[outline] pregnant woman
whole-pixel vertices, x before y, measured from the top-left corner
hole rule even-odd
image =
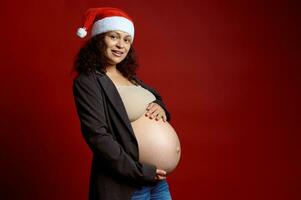
[[[152,199],[169,200],[171,197],[166,177],[178,164],[180,157],[180,144],[176,133],[169,123],[170,115],[159,93],[137,77],[136,72],[137,65],[132,44],[134,39],[134,29],[133,20],[123,11],[117,8],[103,7],[88,9],[85,15],[85,22],[83,27],[78,29],[77,35],[82,38],[87,35],[87,31],[91,30],[91,36],[80,50],[75,60],[74,65],[77,75],[74,80],[73,87],[73,94],[83,136],[93,154],[89,190],[89,200],[142,200]]]

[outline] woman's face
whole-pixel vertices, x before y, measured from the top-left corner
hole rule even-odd
[[[110,31],[105,34],[104,41],[106,47],[105,50],[105,55],[109,64],[115,65],[119,63],[123,60],[124,60],[128,53],[130,49],[132,41],[132,37],[127,33],[122,31]]]

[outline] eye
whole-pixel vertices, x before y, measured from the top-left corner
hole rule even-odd
[[[117,36],[115,35],[110,35],[110,38],[115,39],[117,39]]]
[[[125,42],[130,43],[132,41],[129,39],[124,39]]]

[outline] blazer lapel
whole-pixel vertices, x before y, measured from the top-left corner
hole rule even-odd
[[[97,76],[101,86],[103,88],[104,92],[108,98],[112,105],[115,110],[121,118],[124,123],[130,132],[134,135],[133,130],[130,124],[130,121],[128,117],[123,103],[118,91],[117,90],[114,84],[109,77],[105,74],[96,71],[97,74],[99,74],[99,76]]]

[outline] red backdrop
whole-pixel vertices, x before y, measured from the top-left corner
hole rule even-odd
[[[296,107],[300,99],[300,75],[297,67],[300,67],[300,25],[298,21],[300,7],[292,1],[199,1],[195,0],[169,1],[122,1],[63,0],[41,1],[36,0],[22,1],[13,1],[3,0],[1,4],[1,122],[1,199],[44,200],[82,200],[87,198],[91,154],[81,135],[72,95],[72,76],[70,72],[73,59],[83,42],[75,36],[76,29],[82,24],[81,16],[87,8],[99,6],[114,6],[122,8],[132,15],[135,20],[136,34],[134,45],[136,49],[140,65],[138,73],[141,78],[160,92],[172,116],[171,123],[178,132],[182,146],[182,157],[177,170],[168,177],[171,191],[175,200],[198,199],[210,200],[231,199],[300,199],[300,134],[298,127],[297,116],[301,109]]]

